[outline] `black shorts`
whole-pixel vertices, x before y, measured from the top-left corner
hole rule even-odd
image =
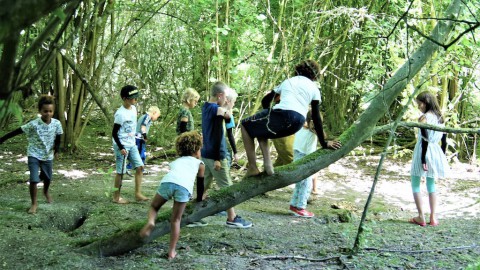
[[[301,129],[304,124],[305,120],[304,116],[295,111],[290,110],[272,109],[274,110],[266,109],[242,120],[241,123],[251,138],[263,138],[272,139],[285,137],[294,134]]]

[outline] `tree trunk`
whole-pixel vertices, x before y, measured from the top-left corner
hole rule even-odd
[[[182,226],[189,222],[197,221],[203,218],[232,207],[263,193],[290,185],[303,179],[326,167],[346,155],[366,139],[371,136],[379,119],[385,114],[395,99],[405,88],[407,84],[429,60],[434,52],[438,50],[440,46],[427,39],[394,75],[389,79],[376,97],[372,100],[371,104],[354,124],[340,136],[343,145],[341,149],[335,151],[327,150],[318,150],[304,158],[291,164],[276,168],[276,173],[270,176],[262,175],[255,177],[247,177],[241,182],[211,194],[208,199],[200,203],[189,203],[182,219]],[[157,219],[158,223],[148,239],[140,239],[138,232],[145,221],[137,222],[127,229],[112,236],[94,242],[78,249],[83,253],[102,256],[120,255],[137,248],[150,241],[169,232],[170,228],[169,221],[171,210],[162,213]],[[440,43],[444,43],[453,27],[453,21],[443,20],[437,24],[430,37]],[[459,12],[462,0],[454,0],[446,12],[446,18],[455,18]]]

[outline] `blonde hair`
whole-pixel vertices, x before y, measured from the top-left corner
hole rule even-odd
[[[158,107],[156,106],[152,106],[148,108],[147,113],[152,114],[152,115],[157,113],[158,114],[160,115],[160,111]]]
[[[236,100],[238,96],[237,92],[235,92],[237,91],[231,88],[228,89],[230,90],[226,92],[226,97],[228,101]]]
[[[192,88],[186,88],[183,94],[181,99],[182,103],[188,103],[192,100],[199,99],[200,97],[199,93],[194,89]]]

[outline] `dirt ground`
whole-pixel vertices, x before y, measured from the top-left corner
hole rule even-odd
[[[170,261],[166,259],[169,235],[164,236],[130,253],[116,257],[90,257],[77,252],[79,244],[90,239],[111,234],[125,228],[134,221],[145,220],[149,203],[135,203],[120,205],[111,203],[110,194],[113,183],[113,156],[108,147],[108,139],[92,138],[92,148],[73,157],[63,156],[54,164],[54,182],[51,189],[54,202],[48,205],[41,195],[37,215],[26,214],[29,205],[28,186],[28,171],[26,163],[24,140],[14,138],[11,144],[0,146],[0,213],[0,269],[81,269],[130,269],[134,268],[151,269],[453,269],[480,269],[480,219],[480,169],[478,164],[453,163],[451,176],[437,182],[439,227],[419,227],[406,221],[416,213],[409,182],[409,161],[386,160],[372,204],[369,209],[360,251],[352,256],[350,252],[353,246],[364,205],[369,193],[378,161],[377,156],[348,156],[321,171],[318,177],[319,195],[312,196],[308,207],[316,216],[310,219],[298,218],[289,213],[288,208],[293,186],[285,187],[251,199],[237,206],[236,210],[239,215],[254,222],[253,229],[227,229],[224,216],[212,216],[204,219],[210,224],[206,227],[182,228],[177,259]],[[162,175],[168,170],[168,160],[155,159],[147,166],[150,173],[144,177],[144,193],[152,198]],[[133,200],[133,179],[126,176],[122,192],[127,199]],[[233,173],[235,181],[241,181],[242,171],[237,169]],[[422,190],[425,199],[427,195],[423,183]],[[424,205],[428,213],[428,203],[426,199]]]

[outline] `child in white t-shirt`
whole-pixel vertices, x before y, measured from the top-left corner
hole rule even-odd
[[[200,152],[202,145],[202,136],[196,131],[182,133],[176,140],[176,149],[177,153],[180,157],[170,163],[170,170],[163,178],[157,191],[157,193],[153,199],[148,215],[148,219],[147,223],[140,232],[140,237],[148,237],[151,233],[155,226],[155,220],[160,209],[168,200],[173,199],[174,201],[171,220],[171,230],[170,243],[168,253],[168,258],[173,259],[177,254],[175,250],[179,238],[180,232],[181,219],[187,203],[192,196],[195,177],[197,180],[197,201],[201,201],[204,189],[204,174],[205,168],[204,164],[200,159],[201,155]]]

